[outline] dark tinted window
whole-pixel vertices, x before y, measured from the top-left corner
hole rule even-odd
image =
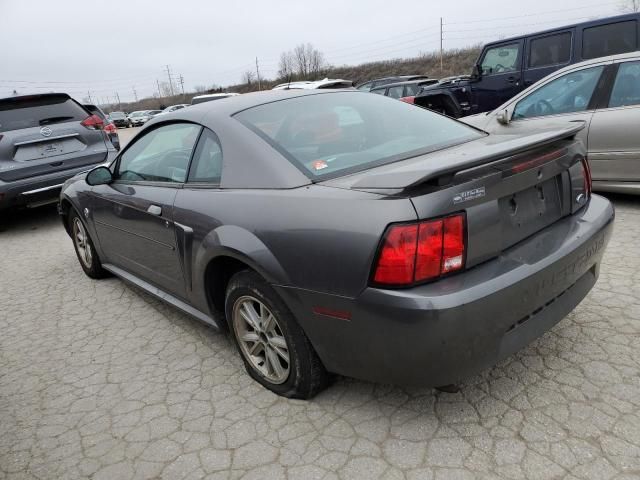
[[[49,96],[41,96],[8,98],[0,100],[0,132],[28,128],[73,121],[81,121],[88,117],[88,112],[66,95],[51,95]]]
[[[222,170],[222,150],[217,136],[209,130],[205,129],[200,137],[192,162],[190,169],[188,182],[203,182],[217,184],[220,182]]]
[[[328,175],[342,174],[408,158],[478,138],[482,135],[467,125],[436,113],[378,95],[369,95],[357,92],[334,93],[311,95],[274,102],[254,107],[233,116],[270,144],[297,167],[311,178]]]
[[[419,91],[421,87],[420,84],[415,83],[417,84],[410,84],[406,86],[406,90],[405,95],[408,96],[412,96],[416,95]]]
[[[570,59],[571,45],[571,32],[567,32],[559,34],[547,36],[542,38],[535,39],[531,41],[529,63],[530,68],[542,67],[551,65],[555,65],[567,63]]]
[[[583,58],[588,59],[633,51],[637,49],[637,32],[636,21],[628,21],[587,28],[583,31]]]
[[[640,62],[630,62],[620,64],[610,99],[609,107],[617,107],[631,105],[636,105],[640,104]]]

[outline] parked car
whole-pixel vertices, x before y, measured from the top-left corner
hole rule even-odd
[[[142,111],[135,111],[127,115],[132,126],[140,126],[142,125],[151,118],[147,113],[149,111],[146,110]]]
[[[426,75],[399,75],[393,76],[379,78],[368,81],[357,85],[356,88],[362,91],[369,91],[376,87],[393,83],[397,83],[401,82],[417,80],[424,80],[430,78]]]
[[[155,115],[154,116],[167,114],[190,106],[190,104],[176,104],[178,105],[174,105],[167,107],[159,113]]]
[[[415,99],[415,104],[441,112],[455,118],[488,111],[494,109],[528,87],[551,73],[568,65],[592,59],[638,50],[638,27],[640,12],[590,21],[502,40],[485,45],[475,65],[471,76],[465,76],[425,88]]]
[[[635,52],[587,61],[567,67],[552,74],[488,114],[466,117],[463,121],[488,131],[501,134],[527,134],[532,131],[552,128],[567,122],[584,122],[586,127],[577,134],[587,147],[594,189],[603,191],[640,194],[640,53]]]
[[[83,104],[83,106],[90,114],[94,114],[103,120],[104,124],[102,129],[104,133],[112,144],[116,150],[120,151],[120,142],[116,126],[110,121],[108,117],[97,105],[89,104]]]
[[[275,86],[272,90],[308,89],[328,89],[353,88],[353,82],[349,80],[337,79],[330,79],[326,78],[318,81],[299,81],[283,83]]]
[[[150,117],[150,119],[154,118],[156,116],[161,113],[162,113],[162,110],[148,110],[146,114]]]
[[[0,211],[21,207],[35,207],[56,201],[63,183],[69,178],[106,161],[111,153],[115,157],[115,149],[100,129],[105,125],[101,118],[88,112],[84,107],[63,92],[37,95],[15,96],[0,99]]]
[[[267,388],[283,396],[308,398],[326,386],[329,372],[373,381],[435,386],[452,384],[516,351],[551,328],[584,298],[596,281],[601,259],[611,233],[614,211],[609,201],[591,193],[584,146],[573,138],[583,125],[572,123],[548,132],[522,136],[488,134],[433,112],[381,96],[354,91],[301,91],[248,93],[217,104],[201,104],[147,124],[110,166],[99,167],[64,184],[59,208],[85,274],[95,279],[113,273],[213,326],[230,329],[250,375]]]
[[[437,79],[424,79],[420,80],[416,80],[393,83],[375,87],[370,90],[370,93],[378,94],[391,97],[405,102],[413,104],[415,96],[426,86],[438,83]]]
[[[206,94],[195,96],[192,99],[191,104],[193,105],[210,101],[220,100],[221,99],[239,95],[238,93],[226,92],[224,93]]]
[[[125,128],[132,127],[132,123],[131,121],[124,112],[119,112],[118,111],[109,113],[108,118],[115,126],[121,128]]]

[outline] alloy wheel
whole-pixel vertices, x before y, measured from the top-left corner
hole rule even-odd
[[[91,247],[88,241],[88,237],[84,226],[77,216],[73,220],[73,236],[78,255],[86,268],[91,268],[92,264],[92,252]]]
[[[275,384],[282,384],[288,379],[290,371],[290,365],[289,348],[281,328],[276,318],[268,307],[254,296],[243,296],[237,299],[233,307],[233,326],[242,354],[252,367],[269,381]]]

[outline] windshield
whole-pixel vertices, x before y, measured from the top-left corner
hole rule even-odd
[[[298,97],[258,106],[238,113],[234,117],[267,141],[312,179],[321,176],[342,174],[400,160],[464,142],[480,137],[482,133],[460,122],[421,108],[381,96],[349,91]]]
[[[135,111],[137,112],[133,112],[128,116],[133,117],[143,116],[146,113],[143,111]]]

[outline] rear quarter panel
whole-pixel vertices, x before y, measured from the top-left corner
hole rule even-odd
[[[178,192],[174,210],[174,221],[192,229],[193,287],[193,303],[203,309],[208,308],[204,288],[204,274],[209,261],[221,255],[231,256],[245,262],[273,284],[290,286],[339,295],[353,297],[363,290],[368,282],[372,261],[383,233],[389,223],[416,220],[416,213],[409,199],[393,199],[374,194],[314,185],[287,190],[236,190],[185,188]]]

